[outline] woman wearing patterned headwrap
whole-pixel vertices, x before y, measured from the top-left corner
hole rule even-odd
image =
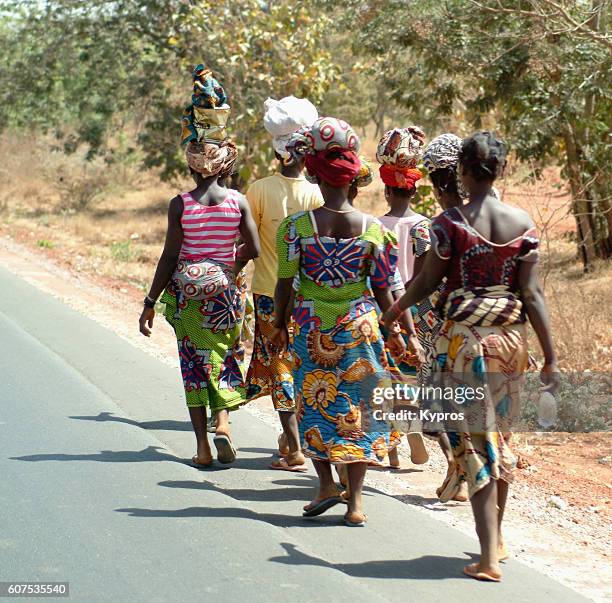
[[[225,99],[225,92],[201,65],[194,70],[194,102],[186,109],[183,121],[186,160],[196,185],[193,190],[178,195],[170,201],[166,241],[140,319],[140,332],[150,337],[155,312],[153,307],[163,290],[161,302],[166,304],[165,317],[174,329],[177,340],[186,400],[196,437],[197,451],[192,460],[196,466],[209,466],[213,461],[207,435],[207,407],[215,417],[216,427],[214,441],[220,463],[231,463],[235,458],[235,449],[230,438],[228,412],[237,408],[245,402],[245,385],[242,371],[243,349],[239,339],[245,302],[245,279],[242,270],[250,259],[257,257],[259,250],[257,231],[246,199],[237,192],[226,188],[222,183],[231,172],[237,157],[236,147],[228,138],[218,139],[224,133],[229,107],[225,104],[219,109],[225,116],[203,116],[202,111],[215,111],[216,100]],[[243,242],[237,249],[235,240],[240,236]]]
[[[352,207],[348,198],[349,187],[359,173],[362,164],[358,156],[359,139],[347,122],[328,117],[318,119],[313,126],[294,135],[287,146],[293,157],[304,157],[309,177],[318,181],[324,201],[320,208],[290,216],[282,222],[277,234],[278,280],[275,293],[276,318],[274,339],[280,347],[285,347],[288,339],[286,313],[295,276],[299,274],[299,285],[293,310],[294,330],[294,379],[301,445],[304,454],[312,458],[319,477],[319,489],[313,501],[304,508],[304,516],[316,516],[342,501],[332,475],[331,464],[346,464],[348,477],[348,511],[343,519],[348,526],[363,526],[367,520],[362,508],[361,491],[368,462],[379,465],[397,441],[385,422],[377,419],[374,391],[387,369],[376,309],[376,301],[384,310],[393,302],[390,291],[395,286],[396,246],[394,238],[377,220]],[[391,334],[391,344],[404,350],[401,336]],[[401,316],[408,330],[414,329],[407,312]]]
[[[424,216],[411,210],[410,203],[416,192],[416,184],[422,177],[422,173],[417,167],[421,159],[425,138],[424,132],[418,126],[409,126],[405,128],[395,128],[385,133],[378,144],[376,156],[380,164],[380,175],[385,185],[385,196],[390,208],[387,214],[379,218],[386,227],[395,233],[398,239],[399,253],[398,267],[402,281],[406,286],[422,266],[423,255],[429,247],[429,220]],[[425,351],[425,361],[419,368],[409,354],[395,362],[391,360],[394,378],[409,385],[423,385],[426,380],[433,354],[431,310],[432,306],[429,299],[411,308],[419,340]],[[410,422],[403,425],[410,447],[412,463],[424,464],[429,458],[421,433],[413,429]],[[391,468],[400,468],[400,462],[397,448],[388,456]]]
[[[440,302],[445,320],[436,340],[435,375],[440,379],[435,383],[454,392],[454,400],[447,402],[449,415],[455,413],[456,421],[445,421],[453,452],[463,478],[467,480],[481,551],[479,562],[466,566],[463,573],[478,580],[501,581],[500,561],[509,556],[502,539],[501,525],[515,461],[509,446],[510,432],[520,413],[520,393],[523,374],[528,364],[526,321],[528,317],[541,345],[545,361],[540,380],[553,392],[559,379],[546,306],[537,274],[538,240],[533,222],[525,212],[502,203],[492,192],[493,182],[502,172],[506,163],[506,146],[490,132],[479,132],[463,141],[459,154],[458,173],[468,195],[467,204],[446,210],[432,221],[432,253],[427,254],[424,268],[411,283],[404,295],[384,316],[385,324],[393,324],[397,314],[434,291],[446,276],[446,282]],[[463,396],[470,385],[478,395]]]
[[[457,136],[451,133],[445,133],[435,138],[428,144],[423,153],[423,164],[427,171],[433,185],[434,195],[443,210],[461,206],[467,195],[457,175],[459,153],[461,149],[462,140]],[[447,474],[442,484],[436,491],[437,496],[444,501],[454,500],[462,502],[468,500],[468,493],[467,482],[461,478],[452,450],[447,432],[427,433],[437,437],[441,449],[447,461]],[[438,333],[444,322],[432,303],[430,318],[433,347],[429,349],[431,355],[429,359],[430,367],[435,355],[435,347],[434,334]],[[430,249],[429,232],[426,249]],[[437,299],[440,294],[435,293]]]

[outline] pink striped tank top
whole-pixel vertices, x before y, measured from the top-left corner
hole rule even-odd
[[[231,264],[235,261],[236,240],[239,235],[239,226],[241,219],[241,212],[236,195],[230,192],[223,202],[218,205],[210,206],[205,206],[199,203],[188,193],[181,193],[184,206],[181,221],[183,232],[183,240],[179,258],[184,259],[197,260],[208,258],[224,263]]]

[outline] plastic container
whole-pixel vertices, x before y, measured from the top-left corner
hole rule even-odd
[[[549,428],[554,426],[557,421],[557,410],[558,406],[555,397],[549,392],[546,391],[541,393],[538,403],[538,424],[543,428]]]

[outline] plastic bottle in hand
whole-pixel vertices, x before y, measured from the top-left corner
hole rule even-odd
[[[554,396],[549,391],[543,391],[540,396],[538,403],[538,424],[543,428],[548,428],[554,426],[557,421],[557,402]]]

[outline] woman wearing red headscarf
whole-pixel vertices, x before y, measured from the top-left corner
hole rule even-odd
[[[358,137],[348,123],[332,118],[320,118],[312,127],[293,136],[287,147],[291,153],[304,157],[308,176],[318,182],[324,201],[323,207],[295,214],[282,221],[277,234],[278,278],[275,294],[276,319],[274,340],[279,347],[288,344],[286,313],[295,276],[300,275],[294,306],[293,372],[302,451],[312,459],[319,478],[318,493],[304,509],[304,517],[319,515],[339,503],[348,502],[345,525],[362,527],[366,521],[361,498],[363,481],[368,463],[380,465],[398,439],[381,416],[381,383],[388,385],[386,356],[378,323],[377,304],[383,311],[393,303],[392,290],[402,284],[396,279],[397,249],[395,238],[378,220],[357,210],[350,203],[349,190],[361,167]],[[334,481],[331,464],[347,467],[348,496],[343,500]],[[399,319],[414,336],[410,343],[414,352],[420,352],[409,313],[405,311]],[[405,344],[399,333],[392,333],[387,344],[402,356]]]

